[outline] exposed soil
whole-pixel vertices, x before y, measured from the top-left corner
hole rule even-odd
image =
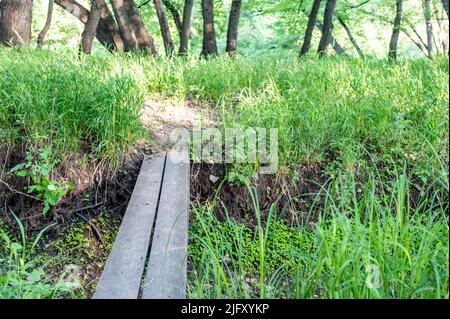
[[[18,230],[15,220],[10,212],[17,214],[24,225],[29,238],[35,236],[40,230],[49,225],[54,224],[45,233],[38,246],[38,254],[47,256],[45,262],[47,273],[52,274],[52,279],[56,281],[62,276],[74,276],[80,280],[84,289],[83,297],[92,295],[110,251],[133,190],[143,158],[149,153],[143,148],[135,150],[131,156],[125,160],[121,166],[112,171],[98,162],[93,161],[90,165],[81,167],[75,155],[58,166],[53,177],[58,180],[70,180],[76,185],[76,189],[72,191],[46,214],[42,214],[42,203],[30,197],[21,191],[26,185],[24,179],[8,176],[4,173],[0,185],[0,221],[18,237]],[[0,166],[3,172],[7,172],[15,165],[24,161],[24,157],[22,150],[17,148],[11,151],[0,152]]]
[[[144,154],[146,150],[138,149],[128,158],[124,160],[122,165],[112,171],[97,161],[92,161],[86,166],[80,167],[80,161],[75,155],[63,161],[55,170],[52,176],[52,180],[70,181],[76,185],[76,189],[70,192],[55,206],[46,214],[42,213],[42,203],[22,191],[28,181],[24,178],[10,176],[4,177],[15,165],[24,161],[23,150],[15,149],[9,152],[0,152],[0,165],[3,169],[2,183],[0,183],[0,218],[7,224],[13,225],[15,223],[12,217],[8,212],[12,211],[18,215],[26,227],[31,233],[44,227],[51,223],[56,223],[57,227],[63,227],[74,218],[78,219],[77,215],[90,213],[95,217],[95,212],[103,209],[110,211],[119,216],[124,212],[135,183]]]
[[[277,218],[282,218],[292,225],[302,224],[307,225],[315,221],[318,216],[314,213],[323,205],[317,197],[322,186],[327,179],[320,167],[301,167],[298,171],[299,178],[287,180],[275,175],[260,175],[251,181],[256,189],[262,218],[264,220],[270,209],[271,205],[276,204]],[[192,164],[191,179],[191,199],[194,204],[199,205],[207,202],[213,203],[215,198],[219,198],[219,204],[215,206],[215,214],[221,220],[226,219],[226,214],[237,221],[253,228],[257,223],[254,205],[247,186],[234,184],[226,180],[218,193],[218,188],[227,174],[227,169],[224,164]]]

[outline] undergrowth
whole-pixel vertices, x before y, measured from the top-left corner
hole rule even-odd
[[[214,215],[214,205],[193,208],[193,220],[190,225],[189,260],[190,273],[189,294],[191,298],[411,298],[448,298],[449,263],[448,204],[436,202],[436,197],[421,201],[417,208],[410,208],[410,182],[403,173],[392,181],[392,191],[388,193],[379,192],[379,183],[385,183],[372,176],[368,181],[362,195],[358,196],[353,177],[347,176],[324,186],[323,191],[317,195],[325,204],[316,223],[299,224],[295,227],[288,228],[283,220],[277,218],[279,213],[273,205],[264,222],[255,189],[247,182],[254,206],[254,213],[259,221],[254,229],[237,224],[231,217],[220,223]]]

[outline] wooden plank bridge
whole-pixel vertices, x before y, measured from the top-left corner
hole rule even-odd
[[[186,295],[186,283],[189,195],[189,187],[190,171],[187,153],[182,159],[181,163],[174,162],[169,155],[156,157],[150,160],[144,160],[128,206],[117,236],[93,297],[95,299],[183,299]]]

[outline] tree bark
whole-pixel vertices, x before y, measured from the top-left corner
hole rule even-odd
[[[309,50],[311,46],[311,44],[313,33],[314,28],[316,24],[317,18],[318,13],[320,8],[321,0],[314,0],[308,19],[307,27],[305,32],[303,44],[300,50],[300,56],[304,56]]]
[[[89,14],[88,20],[85,26],[84,30],[82,34],[81,47],[82,51],[86,54],[91,54],[92,45],[100,19],[103,8],[106,4],[103,0],[91,0],[91,10]]]
[[[175,6],[170,0],[163,0],[163,3],[165,7],[169,10],[173,18],[175,25],[177,29],[178,34],[181,35],[182,25],[182,23],[178,9]]]
[[[397,58],[397,50],[398,42],[400,31],[402,16],[402,1],[404,0],[397,0],[396,3],[396,15],[394,21],[393,30],[390,41],[389,48],[388,58],[394,60],[398,59]]]
[[[424,11],[426,26],[427,47],[428,57],[431,58],[433,54],[433,40],[431,16],[430,1],[431,0],[424,0]]]
[[[346,55],[345,51],[335,38],[334,38],[332,34],[330,37],[330,41],[333,48],[337,55]],[[316,20],[314,24],[317,29],[322,33],[323,28],[323,24],[320,21]],[[301,9],[302,13],[307,14],[305,10],[303,9]]]
[[[156,49],[153,38],[148,31],[143,23],[138,9],[134,1],[135,0],[126,0],[128,10],[129,20],[131,24],[132,30],[134,34],[137,41],[138,48],[143,51],[152,54],[157,54]]]
[[[241,6],[242,2],[241,0],[233,0],[231,6],[229,20],[228,24],[227,39],[226,51],[230,57],[234,57],[236,55],[237,45],[238,30],[240,15]]]
[[[440,40],[442,44],[443,54],[449,54],[449,34],[447,26],[443,23],[444,17],[444,10],[440,10],[440,12],[436,14],[438,15],[439,28]],[[439,11],[438,9],[435,10]]]
[[[185,0],[184,5],[183,14],[183,18],[180,36],[180,40],[179,55],[186,55],[188,51],[189,40],[190,32],[191,17],[193,5],[194,0]]]
[[[318,53],[321,57],[322,56],[324,55],[328,46],[329,45],[332,33],[333,25],[332,21],[335,8],[336,4],[336,0],[327,0],[327,2],[325,8],[323,25],[322,36],[319,43],[318,49]]]
[[[131,22],[129,15],[129,2],[126,0],[110,0],[114,13],[117,22],[123,39],[125,47],[125,51],[138,51],[138,42],[135,34],[132,27]]]
[[[202,5],[203,27],[203,47],[202,51],[201,56],[206,57],[213,55],[217,55],[218,53],[217,47],[215,30],[214,23],[214,5],[213,0],[202,0]]]
[[[33,5],[33,0],[2,0],[0,3],[0,43],[6,46],[29,45],[31,37],[32,11]]]
[[[110,51],[123,51],[125,47],[121,34],[111,13],[106,6],[103,11],[97,28],[96,35],[97,40]],[[73,15],[84,24],[86,24],[89,16],[89,11],[81,5],[74,0],[55,0],[55,3]]]
[[[333,36],[334,35],[330,35],[330,42],[333,48],[337,55],[346,55],[345,51],[341,45],[339,43]],[[323,28],[323,24],[319,21],[316,21],[316,26],[322,33]]]
[[[155,8],[158,18],[160,26],[161,33],[163,40],[166,53],[169,56],[173,56],[174,47],[171,35],[169,26],[163,5],[161,0],[153,0]]]
[[[364,57],[364,55],[356,40],[353,36],[348,26],[344,20],[341,16],[337,16],[338,20],[345,30],[349,38],[349,39],[356,50],[359,56],[363,59]]]
[[[44,40],[46,36],[51,25],[53,10],[54,0],[49,0],[48,3],[48,8],[46,22],[42,30],[41,31],[38,36],[37,43],[37,47],[40,48],[42,47]]]
[[[449,0],[441,0],[442,2],[442,4],[447,14],[447,17],[450,18],[449,15]]]

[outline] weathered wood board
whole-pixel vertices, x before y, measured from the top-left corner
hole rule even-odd
[[[151,247],[147,271],[143,287],[142,299],[183,299],[186,295],[186,281],[188,229],[189,191],[190,170],[189,161],[183,158],[183,163],[174,163],[168,155],[166,162],[165,173],[162,186],[158,212]]]
[[[151,234],[155,219],[164,171],[165,163],[165,157],[158,157],[151,160],[144,160],[126,212],[110,255],[103,271],[93,298],[98,299],[137,299],[139,295],[140,287],[149,247]]]

